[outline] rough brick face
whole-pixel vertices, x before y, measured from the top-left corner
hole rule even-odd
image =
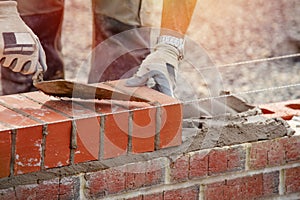
[[[278,191],[279,179],[279,171],[274,171],[276,172],[268,173],[264,174],[263,177],[263,194],[267,196],[275,194],[278,194],[279,190]]]
[[[300,145],[300,136],[296,136],[292,138],[281,138],[277,140],[275,140],[260,142],[252,144],[252,146],[250,152],[250,168],[254,169],[258,169],[263,168],[267,166],[276,166],[295,161],[300,160],[300,155],[299,151]]]
[[[80,182],[79,177],[74,176],[72,177],[65,177],[60,180],[59,191],[59,199],[63,200],[74,199],[79,199],[80,193]]]
[[[278,193],[278,190],[277,190],[279,182],[278,179],[278,172],[274,173],[266,174],[261,174],[234,179],[211,184],[208,184],[205,193],[205,199],[211,200],[226,199],[238,200],[241,199],[253,199],[262,197],[267,196]]]
[[[87,188],[86,193],[89,198],[96,198],[103,197],[109,194],[114,194],[119,193],[124,191],[128,191],[136,189],[143,187],[159,184],[163,181],[164,177],[163,173],[164,171],[164,164],[163,166],[160,159],[159,159],[148,162],[142,162],[131,164],[124,166],[112,168],[98,172],[92,173],[87,174],[85,178],[87,181],[86,186]]]
[[[170,172],[171,180],[172,182],[177,181],[175,182],[183,181],[188,179],[189,171],[189,156],[187,155],[183,155],[170,164]]]
[[[164,194],[164,200],[198,200],[199,196],[199,187],[200,186],[196,185],[195,186],[187,188],[176,189],[174,190],[165,191]]]
[[[190,158],[190,171],[189,176],[191,179],[206,176],[208,175],[208,151],[204,150],[206,151],[202,151],[198,152],[192,154]]]
[[[300,146],[300,136],[295,136],[291,138],[286,138],[281,140],[285,148],[284,149],[286,161],[289,162],[287,163],[292,162],[299,161],[300,159],[300,150],[299,152]]]
[[[190,170],[189,178],[198,178],[202,176],[213,175],[225,172],[229,172],[233,171],[242,170],[245,168],[245,149],[241,146],[225,149],[204,150],[191,154],[189,170]]]
[[[209,158],[208,162],[209,162],[208,168],[210,176],[212,174],[216,174],[221,172],[225,172],[227,169],[227,154],[226,150],[213,150],[209,152]]]
[[[18,186],[14,189],[16,190],[10,189],[10,195],[6,194],[4,199],[39,199],[43,200],[54,199],[66,199],[64,200],[71,199],[78,199],[79,197],[79,178],[77,177],[67,177],[60,180],[59,179],[59,178],[47,181],[43,181],[38,184],[24,185]],[[0,200],[1,198],[1,193],[0,195]]]
[[[268,166],[274,166],[279,165],[285,163],[285,155],[284,147],[280,141],[265,141],[267,142],[254,143],[251,148],[250,155],[250,168],[257,169],[262,168]]]
[[[52,199],[58,199],[59,197],[59,180],[58,178],[50,181],[44,181],[43,183],[30,185],[23,186],[19,186],[15,189],[17,198],[20,199],[39,199],[43,200]]]
[[[285,175],[286,176],[285,181],[285,187],[286,193],[290,193],[299,192],[300,190],[300,167],[295,168],[287,169]]]
[[[15,192],[13,188],[8,188],[10,189],[6,189],[0,190],[0,200],[17,200],[16,195],[15,197]]]

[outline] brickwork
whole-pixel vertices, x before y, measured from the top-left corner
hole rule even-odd
[[[78,199],[82,198],[93,199],[157,199],[161,200],[170,199],[242,199],[270,198],[299,197],[300,193],[299,177],[300,169],[300,152],[291,159],[287,156],[280,157],[279,162],[268,162],[269,157],[261,156],[253,156],[253,152],[260,152],[261,147],[264,146],[264,150],[273,151],[272,147],[274,143],[293,144],[291,145],[300,149],[300,135],[294,135],[296,136],[280,138],[272,140],[212,149],[190,152],[174,160],[163,157],[146,161],[133,163],[94,172],[90,172],[67,177],[44,181],[35,184],[21,185],[14,188],[8,188],[0,190],[0,199],[30,197],[37,199],[51,195],[55,199]],[[284,150],[286,156],[294,148]],[[225,157],[215,163],[211,164],[212,159],[219,159]]]
[[[181,104],[176,100],[156,91],[146,87],[142,88],[131,88],[128,90],[122,86],[121,81],[114,82],[106,83],[107,87],[136,95],[143,96],[153,102],[145,103],[118,101],[112,102],[103,100],[99,101],[63,100],[48,96],[40,92],[34,92],[22,94],[3,96],[0,97],[0,136],[1,140],[0,145],[0,178],[41,171],[45,169],[72,165],[74,164],[92,161],[109,159],[123,155],[148,152],[152,152],[158,149],[181,145],[181,125],[182,119]]]
[[[109,101],[100,101],[92,102],[79,100],[75,102],[50,97],[37,92],[0,97],[0,184],[0,200],[13,199],[108,199],[136,200],[210,199],[260,199],[277,198],[296,199],[300,197],[300,134],[298,129],[295,135],[267,140],[180,153],[175,156],[157,155],[157,151],[169,147],[176,148],[181,142],[181,104],[175,100],[147,88],[140,88],[134,92],[147,94],[149,99],[157,99],[156,107],[150,106],[154,104],[115,102],[112,107]],[[31,177],[25,182],[16,181],[21,177]],[[109,87],[120,87],[114,81]],[[76,167],[82,168],[75,173]],[[125,91],[121,86],[120,91]]]

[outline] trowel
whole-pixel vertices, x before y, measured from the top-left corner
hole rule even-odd
[[[105,87],[105,85],[95,85],[85,84],[67,80],[62,79],[46,81],[43,80],[43,75],[41,72],[37,72],[33,77],[33,85],[39,90],[48,95],[59,97],[77,98],[86,99],[95,99],[118,100],[127,101],[146,102],[150,101],[146,99],[138,96],[134,94],[130,95],[117,90],[110,89],[109,87]]]

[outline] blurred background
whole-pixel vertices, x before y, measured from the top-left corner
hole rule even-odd
[[[211,89],[215,83],[218,87],[236,94],[251,103],[257,104],[274,102],[300,98],[300,0],[278,0],[274,1],[256,0],[249,1],[243,0],[199,0],[187,35],[188,40],[192,41],[186,50],[186,59],[181,62],[180,73],[183,79],[187,80],[199,98],[211,97]],[[78,74],[78,70],[88,58],[91,51],[92,33],[92,18],[90,1],[72,0],[66,0],[62,38],[66,75],[66,79],[86,78],[88,74]],[[147,26],[159,27],[162,0],[145,0],[142,7],[142,21]],[[220,83],[215,82],[215,76],[219,77]],[[194,64],[189,63],[189,59],[193,60]]]

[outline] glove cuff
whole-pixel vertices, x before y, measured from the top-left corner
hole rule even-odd
[[[178,60],[182,60],[184,56],[184,39],[175,37],[173,36],[166,35],[162,35],[158,37],[157,44],[166,44],[170,45],[174,47],[178,50],[179,53]]]
[[[19,15],[17,9],[17,2],[15,1],[0,1],[0,16],[12,16],[12,15],[14,16]]]

